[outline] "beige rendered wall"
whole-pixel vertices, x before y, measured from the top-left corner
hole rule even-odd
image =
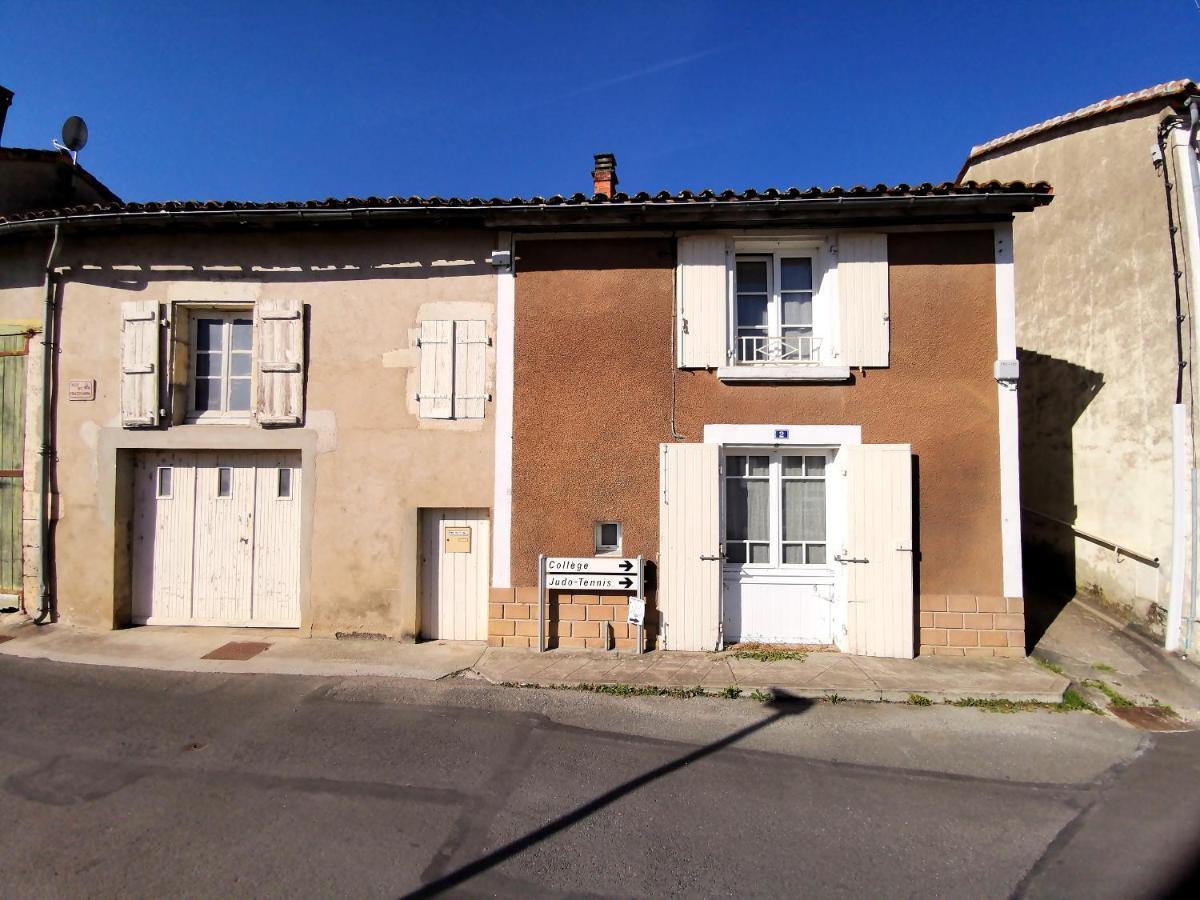
[[[1150,160],[1157,125],[1167,110],[1155,104],[1113,114],[1003,150],[970,166],[964,179],[1049,181],[1056,200],[1036,215],[1016,217],[1014,230],[1018,344],[1021,349],[1021,480],[1027,575],[1046,577],[1060,560],[1077,588],[1160,632],[1170,578],[1172,485],[1171,470],[1171,407],[1175,400],[1177,368],[1176,324],[1167,216],[1161,175]],[[1073,524],[1075,528],[1161,560],[1161,569],[1116,554],[1029,510]],[[1185,383],[1184,403],[1191,400]]]
[[[304,492],[312,504],[304,526],[310,557],[302,599],[303,630],[314,633],[380,633],[410,639],[418,628],[418,510],[423,507],[491,507],[494,434],[493,406],[488,402],[483,421],[433,422],[416,417],[419,355],[415,340],[420,319],[483,319],[494,334],[495,274],[486,261],[495,239],[484,231],[353,230],[331,231],[65,237],[61,261],[64,271],[58,372],[55,558],[58,610],[63,621],[101,629],[125,624],[128,606],[127,534],[120,460],[138,447],[294,447],[304,454]],[[294,297],[306,304],[308,319],[306,418],[303,429],[265,429],[254,426],[177,425],[161,430],[122,430],[119,415],[121,303],[126,300],[251,302],[267,297]],[[0,315],[39,315],[42,290],[0,274]],[[94,402],[68,402],[65,389],[70,380],[95,378],[97,384]],[[488,390],[493,390],[494,355],[487,348]],[[5,255],[19,261],[17,246],[0,246],[0,268]]]

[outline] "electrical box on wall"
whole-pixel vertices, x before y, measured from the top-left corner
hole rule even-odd
[[[1019,361],[1015,359],[1001,359],[994,362],[994,377],[997,382],[1011,382],[1015,383],[1019,377]]]

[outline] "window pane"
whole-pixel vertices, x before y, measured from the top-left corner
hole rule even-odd
[[[736,288],[739,293],[745,292],[750,293],[767,293],[767,262],[762,260],[739,260],[737,263]]]
[[[797,481],[783,481],[783,541],[813,540],[822,542],[825,538],[825,481]]]
[[[766,564],[770,562],[769,545],[762,542],[762,544],[753,544],[749,545],[749,562],[757,564]]]
[[[739,295],[738,302],[737,323],[739,327],[766,327],[768,323],[768,302],[766,296],[751,296]]]
[[[728,475],[741,475],[745,474],[746,456],[728,456],[726,459],[726,471]]]
[[[737,479],[728,479],[726,483],[726,536],[728,540],[769,540],[769,482]]]
[[[746,547],[744,543],[737,542],[728,544],[726,550],[726,561],[733,563],[746,563]]]
[[[230,359],[229,374],[233,376],[249,376],[251,373],[251,366],[252,356],[248,353],[235,352],[230,355]]]
[[[812,325],[812,299],[810,294],[782,294],[783,306],[783,325]]]
[[[196,355],[196,373],[197,377],[219,376],[221,373],[222,358],[220,354],[214,353],[198,352]]]
[[[168,467],[159,467],[157,471],[157,496],[160,498],[171,498],[172,474],[172,468]]]
[[[232,472],[230,468],[226,467],[218,467],[218,497],[224,498],[231,497],[232,493]]]
[[[222,341],[223,321],[219,319],[202,319],[197,319],[197,351],[221,350],[223,345]]]
[[[749,463],[749,474],[755,476],[767,476],[769,473],[769,457],[765,456],[753,456],[748,457]]]
[[[250,351],[252,348],[252,321],[248,319],[235,319],[232,324],[232,329],[231,345],[233,350],[238,351]]]
[[[219,378],[197,378],[195,384],[195,410],[200,411],[218,411],[222,409],[221,382]]]
[[[825,473],[826,459],[824,456],[810,456],[805,458],[805,462],[808,475],[816,477],[824,477]]]
[[[291,497],[291,480],[292,472],[291,468],[284,467],[278,470],[277,496],[282,499],[286,499]]]
[[[803,462],[804,458],[799,456],[782,456],[783,472],[784,476],[800,476],[804,474]]]
[[[730,477],[726,482],[726,538],[731,541],[744,540],[747,536],[747,510],[746,481]]]
[[[826,548],[824,544],[811,544],[807,546],[807,560],[809,564],[826,564]]]
[[[617,546],[618,540],[618,529],[616,523],[603,523],[600,528],[601,545],[607,547],[613,547]]]
[[[229,411],[248,411],[250,407],[250,378],[237,378],[230,381]]]
[[[781,259],[781,290],[785,291],[794,290],[812,290],[812,261],[808,258]]]
[[[804,545],[794,544],[783,546],[783,560],[785,564],[803,564],[804,560]]]

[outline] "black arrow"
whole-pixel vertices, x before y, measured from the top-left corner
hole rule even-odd
[[[627,572],[633,568],[633,564],[630,560],[624,560],[618,567],[622,569]]]
[[[628,577],[626,577],[619,582],[622,587],[628,589],[633,585],[633,581]]]

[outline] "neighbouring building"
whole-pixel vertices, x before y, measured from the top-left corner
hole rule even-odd
[[[1200,330],[1194,306],[1200,291],[1200,229],[1197,222],[1197,124],[1200,120],[1200,90],[1191,80],[1179,80],[1106,100],[973,147],[959,179],[1032,179],[1052,182],[1057,199],[1047,211],[1014,222],[1020,265],[1016,268],[1017,334],[1021,371],[1021,474],[1023,525],[1031,576],[1068,596],[1077,591],[1164,640],[1169,649],[1193,647],[1196,616],[1196,343]]]
[[[539,556],[641,555],[658,563],[646,633],[660,649],[711,650],[742,641],[831,644],[853,653],[900,657],[921,653],[1014,656],[1025,655],[1019,523],[1012,219],[1051,202],[1048,184],[1003,183],[628,195],[615,192],[614,159],[599,156],[593,200],[575,199],[549,209],[542,229],[512,234],[513,268],[500,273],[496,501],[490,642],[533,647],[542,629],[550,647],[632,647],[624,593],[550,591],[545,607],[539,603]]]
[[[593,194],[524,199],[360,198],[304,203],[100,203],[0,219],[0,310],[49,323],[48,476],[25,561],[26,607],[50,602],[62,620],[97,629],[156,623],[295,627],[312,634],[473,639],[529,647],[542,626],[552,647],[631,647],[623,594],[557,591],[537,604],[538,555],[642,555],[655,564],[646,633],[650,646],[704,650],[747,639],[832,644],[850,652],[905,657],[921,652],[1014,656],[1025,654],[1018,520],[1012,218],[1051,202],[1047,184],[1000,183],[746,192],[617,193],[614,158],[598,156]]]

